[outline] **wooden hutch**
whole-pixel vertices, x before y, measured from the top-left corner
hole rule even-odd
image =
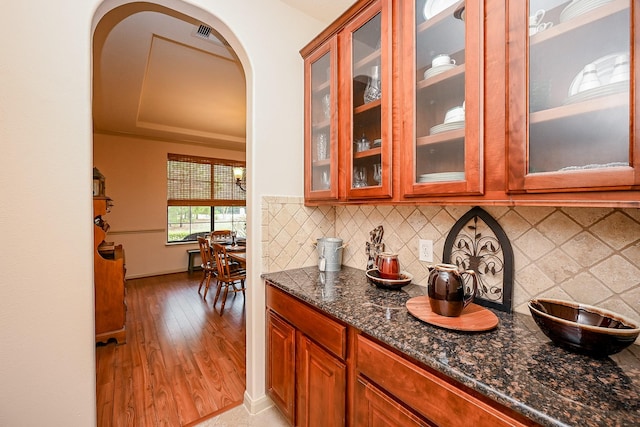
[[[95,320],[96,342],[106,342],[114,338],[119,345],[126,342],[125,318],[126,314],[125,295],[125,262],[123,246],[104,241],[110,225],[103,218],[109,211],[112,204],[111,199],[105,196],[98,196],[93,198],[94,224],[94,275],[95,297]]]

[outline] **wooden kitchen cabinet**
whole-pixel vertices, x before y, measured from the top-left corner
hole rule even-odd
[[[640,148],[636,108],[640,94],[634,87],[640,68],[635,66],[637,48],[640,44],[640,6],[631,0],[614,0],[605,3],[589,2],[590,10],[569,0],[486,0],[477,2],[418,0],[400,2],[360,0],[300,51],[306,64],[305,82],[315,81],[308,65],[330,44],[329,52],[338,51],[330,70],[331,112],[330,116],[332,153],[328,162],[330,190],[308,190],[324,176],[319,164],[305,157],[305,200],[308,205],[345,203],[527,205],[640,207]],[[594,90],[579,91],[578,82],[586,65],[594,63],[601,85]],[[380,75],[381,100],[366,100],[364,95],[374,73]],[[453,65],[434,73],[432,61],[440,54],[448,54]],[[306,152],[313,153],[314,128],[307,120],[305,138]],[[445,121],[447,111],[464,105],[464,126],[459,118]],[[543,27],[529,27],[529,18],[544,8]],[[611,81],[614,68],[627,66],[628,78]],[[307,89],[305,114],[314,108],[313,93]],[[381,147],[356,144],[363,134],[365,142],[381,139]],[[380,185],[374,172],[379,163],[381,172]]]
[[[509,167],[508,188],[510,192],[535,192],[624,190],[640,184],[640,145],[636,133],[637,126],[634,108],[639,95],[631,83],[638,74],[637,67],[632,67],[635,57],[632,47],[640,42],[637,27],[640,8],[630,0],[615,0],[588,8],[558,0],[552,1],[531,0],[527,2],[512,0],[508,4],[509,90],[509,127],[507,161]],[[527,26],[530,19],[541,24]]]
[[[329,201],[391,198],[392,194],[392,166],[393,136],[392,106],[393,96],[391,48],[393,27],[391,19],[393,2],[389,0],[362,1],[349,10],[349,18],[336,23],[328,30],[331,36],[319,45],[312,43],[301,51],[305,61],[305,198],[310,201],[321,200]],[[330,147],[325,153],[325,139]]]
[[[441,9],[434,1],[417,0],[410,2],[404,2],[401,10],[402,42],[401,68],[403,77],[402,86],[402,122],[404,126],[401,147],[404,167],[401,174],[402,196],[407,197],[445,195],[482,194],[483,184],[481,154],[483,150],[482,114],[483,86],[482,74],[483,57],[484,13],[483,2],[467,2],[464,21],[454,14],[459,2],[439,2],[447,8]]]
[[[346,413],[346,364],[323,349],[302,333],[298,333],[297,337],[296,360],[296,396],[297,420],[296,425],[303,426],[340,426],[345,425]]]
[[[346,326],[341,324],[279,290],[271,286],[267,286],[267,385],[267,392],[276,405],[291,424],[298,426],[341,426],[346,424],[346,380],[347,376],[346,359]]]
[[[113,339],[119,344],[126,343],[126,327],[125,323],[126,317],[125,292],[125,259],[123,246],[105,242],[106,234],[109,228],[108,224],[102,217],[107,214],[112,202],[108,197],[94,197],[93,203],[94,215],[94,270],[95,314],[95,326],[96,342],[106,342]]]
[[[363,335],[358,335],[355,352],[355,362],[358,382],[354,407],[354,425],[363,426],[394,425],[400,426],[433,425],[444,427],[467,427],[531,426],[538,425],[517,414],[509,415],[505,409],[476,397],[449,381],[409,361]]]
[[[338,85],[337,68],[337,37],[333,36],[305,59],[305,97],[306,101],[305,112],[305,197],[308,200],[338,200],[338,128],[337,89]]]
[[[391,48],[392,34],[392,0],[379,0],[372,3],[349,21],[339,35],[340,49],[341,78],[350,84],[340,93],[341,101],[339,105],[344,113],[340,136],[340,140],[343,144],[346,196],[347,200],[367,198],[389,198],[392,194],[391,170],[392,166],[392,102],[393,97]]]
[[[295,328],[272,312],[268,310],[266,319],[267,335],[267,366],[266,371],[267,391],[269,395],[288,421],[293,425],[295,417],[294,409],[295,405]]]
[[[434,425],[416,415],[408,408],[400,402],[396,401],[384,391],[362,377],[356,378],[355,394],[354,421],[353,425],[357,427],[415,427],[432,426]]]

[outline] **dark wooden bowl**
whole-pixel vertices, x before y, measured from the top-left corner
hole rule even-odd
[[[638,324],[618,314],[595,307],[578,303],[552,299],[532,299],[528,305],[533,318],[544,334],[557,344],[570,350],[596,357],[605,357],[619,352],[633,343],[640,334],[640,329]]]

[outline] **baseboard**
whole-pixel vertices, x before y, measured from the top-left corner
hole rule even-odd
[[[250,414],[254,415],[267,409],[268,409],[274,405],[273,401],[266,395],[258,399],[252,400],[245,389],[244,397],[244,401],[243,403],[245,407]]]
[[[168,270],[160,272],[146,273],[132,275],[128,275],[124,278],[128,280],[130,279],[134,279],[150,277],[165,275],[185,272],[186,274],[187,270],[185,268],[181,268],[181,269],[172,270]]]

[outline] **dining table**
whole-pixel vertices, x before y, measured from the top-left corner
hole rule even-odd
[[[229,258],[238,262],[245,267],[246,263],[246,249],[244,246],[242,251],[227,251],[227,255]]]

